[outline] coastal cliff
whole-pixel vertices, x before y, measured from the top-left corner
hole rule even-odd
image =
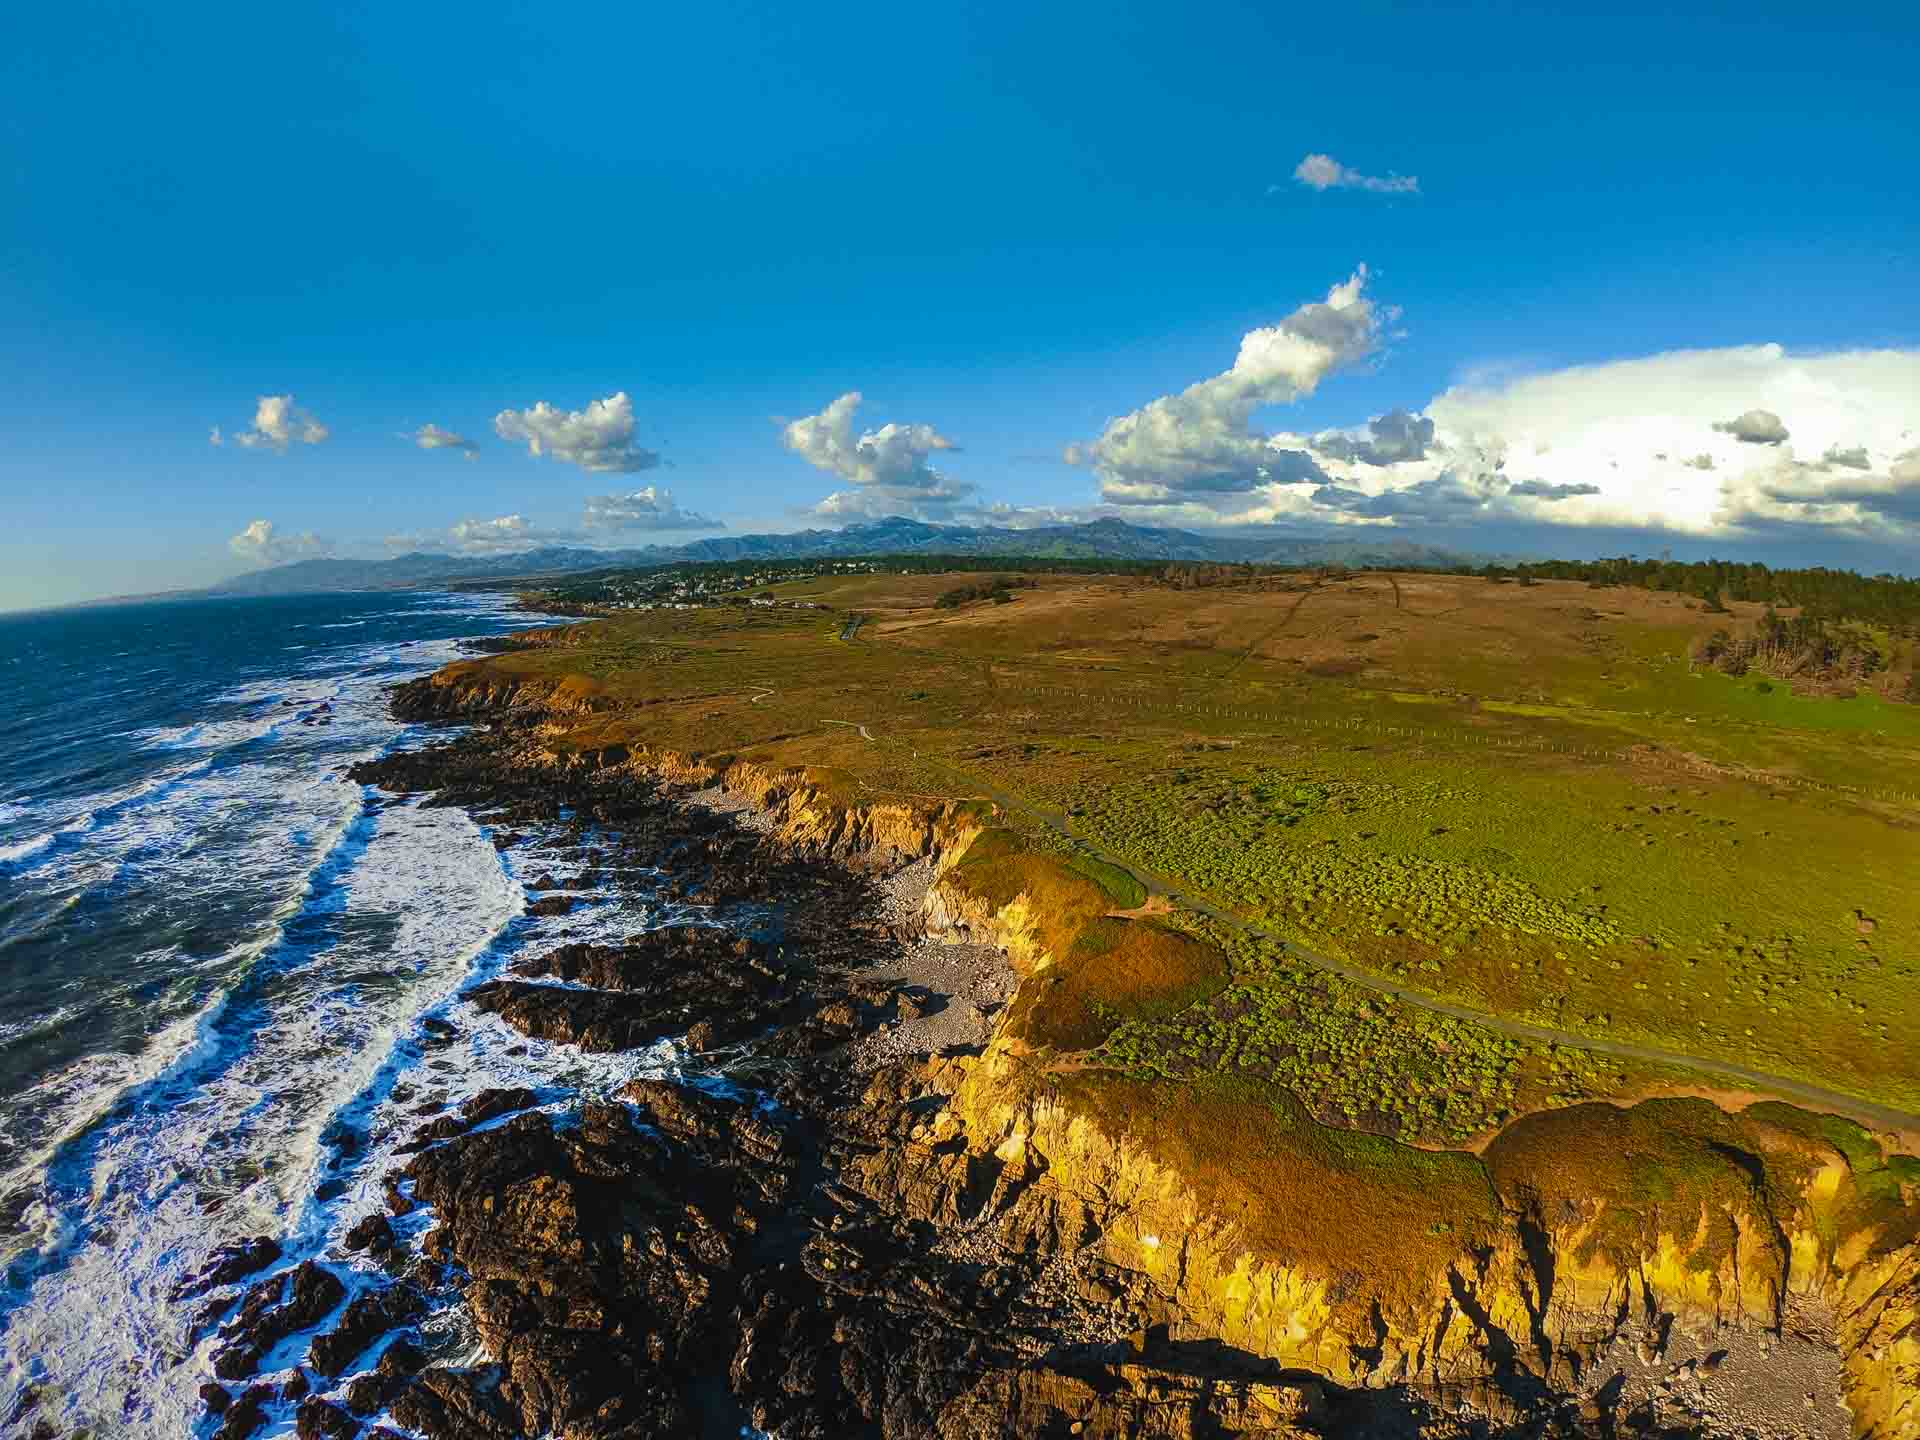
[[[1174,1094],[1079,1061],[1060,981],[1067,957],[1092,924],[1135,924],[1062,892],[1042,855],[987,870],[968,858],[993,833],[991,808],[975,800],[918,801],[862,796],[835,773],[620,744],[595,745],[589,720],[606,708],[601,688],[588,677],[507,679],[471,661],[404,688],[394,706],[407,719],[499,719],[516,733],[516,764],[580,776],[644,773],[678,786],[721,786],[760,807],[787,848],[867,867],[929,857],[936,871],[920,917],[930,934],[995,942],[1012,957],[1021,985],[981,1055],[932,1061],[925,1081],[944,1103],[856,1164],[860,1185],[926,1220],[989,1227],[1016,1249],[1089,1254],[1150,1286],[1175,1339],[1205,1340],[1352,1388],[1406,1386],[1514,1422],[1553,1410],[1613,1347],[1630,1347],[1651,1365],[1686,1337],[1710,1376],[1728,1347],[1810,1328],[1832,1340],[1855,1435],[1883,1440],[1920,1438],[1920,1169],[1850,1123],[1767,1102],[1730,1112],[1697,1098],[1573,1106],[1514,1119],[1477,1154],[1428,1151],[1334,1129],[1216,1083]]]

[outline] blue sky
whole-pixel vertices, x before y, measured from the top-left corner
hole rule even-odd
[[[789,528],[893,510],[964,521],[1117,513],[1143,523],[1564,534],[1567,552],[1632,529],[1693,544],[1901,556],[1920,516],[1920,149],[1911,17],[1890,5],[1669,7],[1141,5],[934,7],[141,6],[81,2],[14,13],[0,57],[0,471],[0,607],[191,584],[299,553],[688,538],[696,517],[739,530]],[[243,446],[261,396],[285,396],[315,427]],[[1233,368],[1250,333],[1295,348],[1259,374]],[[1368,420],[1402,411],[1412,447],[1369,446]],[[474,445],[425,449],[409,438],[429,423]],[[646,496],[583,523],[589,498]],[[1336,311],[1356,323],[1330,343],[1319,323]],[[1329,298],[1366,265],[1344,308]]]

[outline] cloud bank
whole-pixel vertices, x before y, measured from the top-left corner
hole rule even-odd
[[[783,445],[815,467],[852,483],[850,489],[833,492],[813,506],[813,514],[822,518],[852,520],[904,515],[925,520],[950,519],[974,494],[976,486],[955,480],[932,467],[931,456],[959,448],[931,425],[892,423],[854,435],[854,417],[864,398],[857,390],[839,396],[821,412],[786,423],[780,432]]]
[[[658,466],[661,457],[636,443],[634,414],[630,397],[623,391],[574,411],[562,411],[542,400],[526,410],[503,409],[494,419],[495,432],[505,440],[526,440],[532,456],[548,455],[594,473],[635,473]]]
[[[1103,499],[1144,522],[1181,525],[1438,526],[1460,533],[1488,526],[1641,531],[1728,541],[1812,534],[1885,544],[1920,541],[1920,352],[1891,350],[1799,355],[1772,344],[1668,353],[1449,389],[1418,407],[1397,407],[1360,426],[1304,435],[1256,430],[1249,421],[1257,405],[1286,403],[1375,351],[1381,323],[1362,296],[1364,270],[1316,305],[1246,339],[1235,368],[1111,422],[1097,441],[1068,448],[1067,459],[1095,470]]]

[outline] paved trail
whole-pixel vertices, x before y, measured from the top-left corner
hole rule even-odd
[[[1051,827],[1084,854],[1132,874],[1151,895],[1157,895],[1244,933],[1272,941],[1298,960],[1409,1005],[1465,1021],[1519,1039],[1581,1049],[1608,1056],[1681,1068],[1746,1088],[1761,1090],[1846,1117],[1875,1130],[1920,1131],[1920,1115],[1735,1063],[1552,1029],[1446,1002],[1310,950],[1280,934],[1190,894],[1162,878],[1105,851],[1075,832],[1065,814],[987,787],[985,794],[1004,809],[1028,815]],[[864,724],[847,721],[826,722],[858,729],[865,740],[880,743]],[[971,788],[980,788],[977,778],[943,765]]]

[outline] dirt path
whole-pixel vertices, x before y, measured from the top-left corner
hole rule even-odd
[[[1217,678],[1216,685],[1223,684],[1232,679],[1242,666],[1269,640],[1285,631],[1307,599],[1321,588],[1322,581],[1317,577],[1308,588],[1299,594],[1278,622],[1259,634],[1232,662]]]

